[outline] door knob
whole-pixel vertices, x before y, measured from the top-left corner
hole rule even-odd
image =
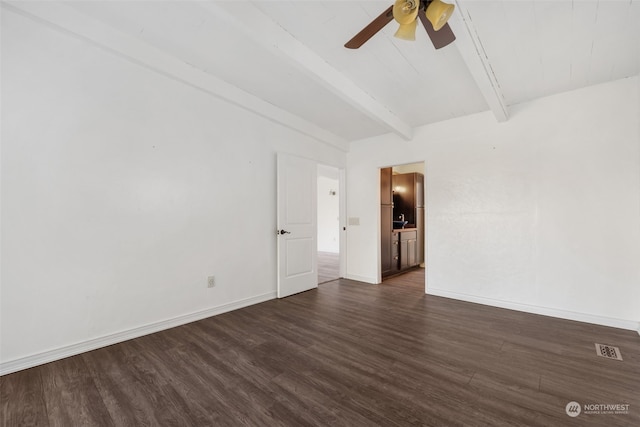
[[[279,234],[282,235],[286,234],[290,234],[292,233],[283,229],[281,230],[279,230]]]

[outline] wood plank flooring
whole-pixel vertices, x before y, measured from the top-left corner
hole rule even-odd
[[[417,270],[373,286],[342,279],[324,284],[315,290],[253,306],[5,376],[0,378],[2,426],[334,426],[396,426],[415,425],[438,426],[640,426],[640,337],[634,332],[544,317],[424,295],[424,270]],[[571,419],[564,410],[570,400],[585,404],[629,404],[627,414],[583,414]],[[594,342],[619,346],[625,361],[609,360],[596,356]]]
[[[318,284],[326,283],[326,282],[338,279],[340,277],[339,272],[339,253],[324,252],[318,251],[317,256],[318,278]]]

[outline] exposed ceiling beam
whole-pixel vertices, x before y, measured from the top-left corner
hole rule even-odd
[[[56,2],[2,1],[2,7],[23,15],[103,49],[109,52],[153,71],[236,105],[246,110],[317,140],[344,151],[348,151],[348,141],[326,130],[307,120],[269,103],[146,43],[100,22],[78,11],[70,6]]]
[[[413,128],[378,101],[288,32],[255,6],[247,2],[202,2],[198,3],[219,18],[223,18],[244,34],[274,54],[287,61],[334,93],[352,106],[406,140],[411,140],[413,136]]]
[[[508,110],[496,76],[495,76],[488,57],[483,47],[473,23],[469,12],[462,1],[455,0],[456,9],[449,22],[456,35],[456,41],[454,42],[471,74],[491,110],[498,121],[501,122],[508,120]]]

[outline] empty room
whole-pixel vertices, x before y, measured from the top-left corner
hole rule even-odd
[[[0,421],[2,426],[519,426],[640,426],[640,0],[470,0],[40,1],[0,0]]]

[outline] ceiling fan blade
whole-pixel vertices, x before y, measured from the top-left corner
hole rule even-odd
[[[456,38],[448,23],[443,26],[440,30],[436,31],[434,30],[433,26],[426,16],[425,11],[421,9],[418,15],[430,38],[436,50],[446,46],[454,41]]]
[[[385,26],[393,19],[393,11],[392,13],[393,6],[391,6],[376,18],[343,46],[352,49],[356,49],[361,46]]]

